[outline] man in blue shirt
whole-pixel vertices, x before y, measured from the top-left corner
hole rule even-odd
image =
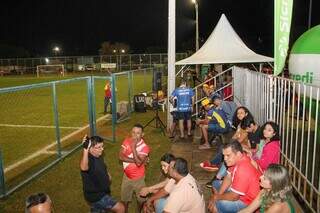
[[[180,87],[176,88],[172,93],[170,99],[173,99],[175,96],[177,99],[177,117],[179,121],[180,137],[180,138],[184,138],[184,120],[187,120],[187,126],[188,136],[191,136],[191,118],[193,109],[194,101],[194,91],[190,88],[186,86],[186,81],[182,79],[180,86]]]
[[[227,118],[227,122],[228,122],[230,126],[232,126],[232,122],[234,114],[236,111],[237,107],[238,107],[236,103],[232,101],[224,101],[219,94],[214,94],[211,98],[212,102],[215,106],[216,109],[222,110],[225,114]]]

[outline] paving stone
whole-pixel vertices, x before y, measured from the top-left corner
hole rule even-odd
[[[189,163],[190,172],[198,182],[203,192],[206,202],[208,201],[211,194],[211,190],[206,187],[205,184],[212,179],[215,174],[216,173],[211,173],[204,170],[200,167],[200,163],[206,160],[210,160],[215,154],[216,150],[214,146],[212,149],[206,150],[198,150],[199,142],[194,140],[194,138],[188,138],[184,140],[183,139],[183,143],[181,140],[177,140],[177,142],[172,142],[171,151],[171,153],[178,157],[182,157],[186,159]]]

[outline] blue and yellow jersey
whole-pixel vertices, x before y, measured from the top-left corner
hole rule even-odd
[[[224,112],[223,111],[218,109],[213,108],[209,110],[207,114],[207,118],[209,119],[209,123],[218,123],[218,124],[221,128],[225,128],[229,126],[228,121],[227,123],[227,118]]]

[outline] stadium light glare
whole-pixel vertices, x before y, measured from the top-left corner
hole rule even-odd
[[[122,48],[121,53],[125,53],[125,50],[123,49]]]
[[[53,51],[58,52],[60,51],[60,48],[57,46],[53,48]]]
[[[45,58],[46,65],[47,64],[50,62],[49,58]]]
[[[53,48],[54,55],[55,54],[57,56],[61,50],[60,47],[56,46]]]
[[[116,53],[117,52],[115,48],[113,51],[113,53]]]

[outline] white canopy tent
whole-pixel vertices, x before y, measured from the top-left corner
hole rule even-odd
[[[174,64],[179,65],[207,64],[239,63],[252,63],[269,62],[273,62],[273,58],[261,55],[256,53],[247,47],[238,35],[234,30],[224,14],[222,14],[220,20],[207,40],[199,50],[195,53],[189,57],[179,61]]]

